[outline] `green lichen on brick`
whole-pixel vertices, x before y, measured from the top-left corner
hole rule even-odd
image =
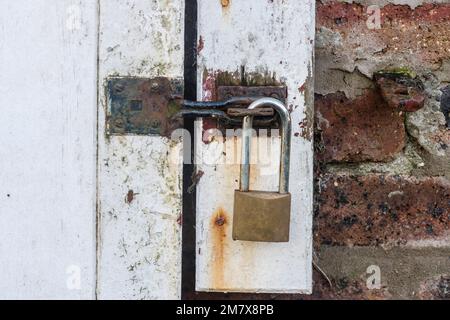
[[[374,78],[385,76],[388,76],[396,78],[404,77],[412,79],[415,79],[418,75],[413,71],[406,67],[397,67],[399,68],[395,68],[383,70],[378,71],[374,73]]]

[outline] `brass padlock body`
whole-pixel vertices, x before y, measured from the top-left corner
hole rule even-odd
[[[264,242],[289,242],[290,217],[291,207],[291,193],[282,194],[273,192],[255,191],[243,192],[236,189],[234,200],[233,235],[233,240]]]

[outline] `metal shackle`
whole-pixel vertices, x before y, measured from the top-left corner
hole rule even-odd
[[[290,154],[292,124],[289,112],[284,104],[278,100],[273,98],[261,98],[250,105],[247,109],[252,110],[260,107],[269,106],[273,107],[279,114],[281,122],[281,157],[279,183],[279,193],[284,194],[288,193],[289,187]],[[243,121],[242,138],[242,149],[240,185],[240,191],[247,192],[249,191],[250,170],[250,158],[253,120],[253,116],[246,116]]]

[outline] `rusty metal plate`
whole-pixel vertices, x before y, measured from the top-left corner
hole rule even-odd
[[[255,116],[274,116],[275,112],[273,108],[269,107],[266,107],[249,110],[250,109],[232,107],[234,108],[230,108],[227,110],[227,114],[231,117],[236,117]]]
[[[230,98],[239,96],[266,97],[272,97],[278,99],[284,103],[286,102],[287,94],[287,86],[219,86],[217,92],[218,96],[218,100],[225,100]]]
[[[141,135],[155,135],[168,136],[174,129],[182,127],[182,119],[171,119],[180,109],[179,101],[183,94],[183,83],[181,79],[171,79],[162,77],[150,78],[120,77],[122,78],[110,78],[107,83],[107,90],[109,105],[109,111],[107,119],[107,134],[112,135],[124,135],[128,134]]]
[[[249,96],[254,97],[270,97],[278,99],[282,102],[286,104],[287,94],[287,86],[219,86],[217,90],[217,97],[219,101],[229,99],[233,97]],[[277,121],[278,117],[273,109],[269,107],[250,111],[245,108],[239,107],[231,107],[227,109],[227,114],[232,117],[241,118],[247,115],[251,115],[255,116],[253,124],[255,128],[278,128],[279,125]],[[220,129],[231,127],[223,123],[219,120],[218,124]],[[240,128],[240,125],[236,126]]]

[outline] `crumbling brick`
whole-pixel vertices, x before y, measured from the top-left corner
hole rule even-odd
[[[341,93],[330,94],[316,97],[316,122],[320,140],[316,142],[322,144],[322,152],[316,154],[317,160],[325,162],[347,162],[370,161],[385,161],[392,160],[394,156],[404,148],[406,135],[403,115],[397,111],[388,106],[377,90],[367,90],[365,94],[352,100],[347,98]]]

